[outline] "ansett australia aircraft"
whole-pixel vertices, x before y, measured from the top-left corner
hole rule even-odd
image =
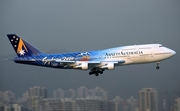
[[[169,58],[176,54],[176,52],[168,48],[163,46],[160,44],[152,44],[136,45],[124,46],[106,49],[104,50],[99,50],[84,52],[60,53],[62,54],[45,54],[40,51],[21,38],[15,34],[7,34],[8,37],[17,55],[18,56],[14,58],[14,62],[18,63],[25,64],[40,66],[56,68],[65,69],[75,69],[86,70],[90,70],[89,75],[93,75],[98,76],[99,74],[103,74],[103,71],[108,70],[114,70],[116,66],[120,66],[134,64],[140,64],[156,62],[157,64],[156,69],[159,69],[159,62],[161,61]]]

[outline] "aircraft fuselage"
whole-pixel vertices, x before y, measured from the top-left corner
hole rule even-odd
[[[124,46],[112,48],[101,50],[90,51],[84,52],[60,53],[62,54],[45,54],[41,52],[37,49],[25,41],[21,38],[14,34],[9,34],[8,37],[14,49],[18,56],[14,58],[14,62],[19,63],[33,65],[49,67],[55,68],[66,69],[74,69],[87,70],[91,69],[89,74],[95,74],[97,77],[99,73],[102,74],[105,69],[110,70],[112,70],[117,66],[129,65],[134,64],[141,64],[155,62],[157,63],[157,67],[155,68],[159,69],[159,62],[161,61],[169,58],[176,54],[176,52],[168,48],[163,46],[160,44],[152,44],[136,45]]]

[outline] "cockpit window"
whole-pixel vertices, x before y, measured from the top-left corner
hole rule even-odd
[[[161,44],[159,47],[163,47]]]

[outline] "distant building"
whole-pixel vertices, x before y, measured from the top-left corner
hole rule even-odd
[[[93,100],[89,99],[91,100],[85,99],[77,99],[76,101],[76,105],[77,111],[114,111],[115,107],[115,106],[114,102],[111,102],[99,100],[94,100],[96,99]]]
[[[138,92],[139,102],[139,111],[158,111],[158,106],[157,95],[157,91],[153,88],[144,88]]]
[[[12,111],[13,110],[12,105],[8,104],[4,105],[1,105],[0,107],[0,111]]]
[[[62,89],[60,88],[56,90],[55,89],[53,94],[54,98],[65,98],[65,94],[64,93],[66,92]]]
[[[136,111],[137,107],[137,99],[135,99],[131,96],[130,98],[126,100],[128,104],[128,111]]]
[[[88,91],[89,89],[84,86],[81,86],[81,87],[77,89],[77,98],[86,98],[88,93]]]
[[[28,99],[29,95],[28,91],[27,91],[23,94],[22,101],[26,101]]]
[[[34,108],[37,106],[35,106],[37,101],[41,99],[47,98],[48,94],[47,96],[47,89],[45,87],[35,86],[28,89],[30,90],[28,92],[29,96],[27,100],[26,104],[30,110],[31,109],[34,110]]]
[[[123,105],[122,102],[123,104],[123,99],[118,96],[116,96],[113,100],[115,103],[115,111],[123,111]]]
[[[170,103],[170,96],[169,92],[165,91],[162,91],[158,93],[158,111],[169,111],[170,109],[171,104]]]
[[[180,111],[180,97],[178,97],[177,100],[177,111]]]
[[[97,87],[93,89],[91,89],[89,90],[87,96],[89,98],[93,97],[91,98],[97,98],[101,100],[107,100],[108,99],[107,94],[107,93],[104,89]]]
[[[135,99],[132,97],[129,98],[131,99],[124,100],[118,96],[116,96],[113,100],[115,103],[115,111],[136,111],[137,109],[137,99]]]
[[[0,91],[0,101],[3,102],[8,102],[6,103],[13,102],[15,99],[15,94],[11,91]]]
[[[170,111],[180,111],[180,98],[178,98],[180,97],[176,98],[175,102],[176,101],[174,105],[171,106]]]
[[[76,111],[75,102],[73,100],[69,99],[42,99],[38,101],[35,106],[36,106],[34,111]]]
[[[170,94],[170,102],[171,106],[177,103],[177,98],[180,97],[180,90],[173,90],[175,91],[171,91]]]
[[[29,109],[28,108],[18,104],[4,104],[6,105],[1,105],[0,107],[0,111],[29,111]]]
[[[54,98],[63,98],[61,99],[66,98],[71,98],[75,99],[76,97],[76,91],[74,89],[64,90],[60,88],[56,90],[54,90],[53,95]]]
[[[108,99],[107,94],[107,92],[103,89],[99,87],[97,87],[93,89],[88,89],[88,88],[84,86],[79,86],[81,87],[77,88],[77,90],[72,89],[66,90],[62,90],[64,89],[59,88],[56,90],[54,90],[53,95],[54,98],[62,98],[60,99],[67,98],[71,98],[73,99],[80,98],[78,99],[82,98],[93,99],[106,100]]]
[[[97,100],[93,99],[94,100],[86,99],[74,99],[76,100],[70,99],[42,99],[37,102],[36,103],[35,111],[115,111],[115,106],[114,102],[108,101]]]
[[[66,98],[70,98],[75,99],[76,97],[76,91],[74,89],[70,89],[65,91],[65,96]]]
[[[45,87],[35,86],[31,88],[29,88],[29,93],[28,91],[29,97],[42,98],[47,98],[48,94],[47,93],[47,89]]]

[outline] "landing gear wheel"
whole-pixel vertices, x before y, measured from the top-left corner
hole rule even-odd
[[[101,74],[103,74],[103,71],[98,72]]]
[[[97,68],[92,68],[89,73],[89,75],[93,75],[94,73],[95,76],[99,76],[101,73],[102,75],[105,69]]]
[[[157,70],[160,69],[159,64],[161,62],[157,62],[156,70],[157,68]]]
[[[96,73],[95,76],[98,76],[99,74],[100,73]]]
[[[91,71],[90,73],[89,71],[89,75],[92,75]]]
[[[157,71],[160,67],[158,66],[156,67]]]

